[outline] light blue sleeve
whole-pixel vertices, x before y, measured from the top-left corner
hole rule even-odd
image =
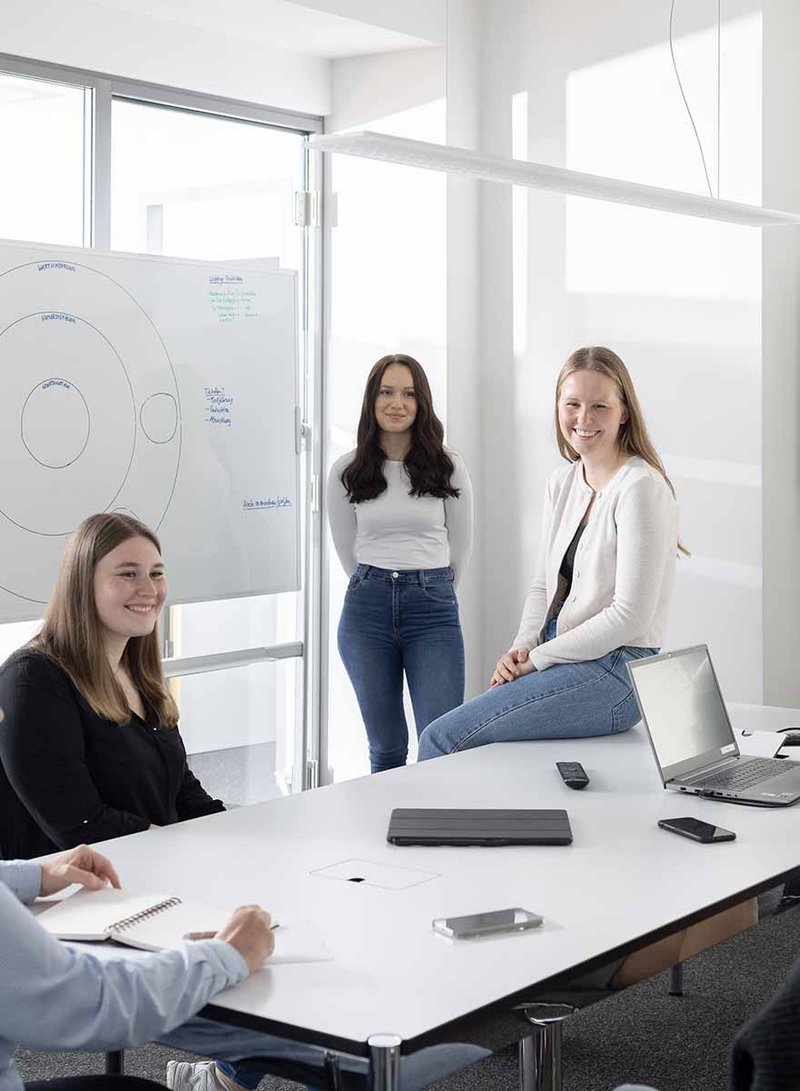
[[[32,902],[39,895],[41,884],[41,868],[37,863],[30,861],[0,861],[0,880],[21,902],[26,903]]]
[[[221,990],[247,977],[247,966],[233,946],[218,940],[201,941],[144,957],[103,960],[87,952],[64,945],[45,932],[4,886],[0,886],[0,1022],[2,1037],[30,1048],[107,1050],[144,1044],[183,1023]]]

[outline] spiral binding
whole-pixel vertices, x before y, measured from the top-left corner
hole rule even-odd
[[[122,932],[133,926],[137,925],[150,918],[166,910],[181,904],[181,899],[177,897],[172,897],[157,904],[112,924],[105,929],[109,933],[115,933]]]

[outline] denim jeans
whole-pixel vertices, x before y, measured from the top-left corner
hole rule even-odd
[[[255,1089],[267,1070],[257,1058],[275,1059],[318,1067],[320,1075],[318,1087],[326,1084],[323,1070],[325,1054],[323,1049],[241,1028],[232,1027],[199,1017],[195,1017],[159,1039],[162,1044],[208,1057],[215,1057],[221,1070],[246,1088]],[[458,1043],[448,1043],[427,1048],[402,1059],[400,1069],[401,1091],[415,1091],[487,1056],[489,1051],[474,1045]],[[340,1058],[341,1070],[366,1074],[368,1063],[364,1058],[345,1055]]]
[[[543,671],[535,671],[516,680],[493,688],[430,724],[420,739],[419,761],[496,742],[600,736],[628,730],[641,718],[625,665],[628,661],[656,654],[659,649],[624,646],[597,660],[552,666]],[[549,621],[545,635],[548,640],[555,636],[557,622]]]
[[[338,630],[339,652],[353,685],[367,732],[372,773],[404,765],[407,757],[408,731],[403,704],[403,671],[407,678],[418,736],[430,722],[462,703],[464,695],[464,649],[451,568],[405,571],[394,571],[360,564],[349,582]]]

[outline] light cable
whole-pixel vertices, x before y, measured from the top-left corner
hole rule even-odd
[[[695,136],[710,197],[714,199],[714,193],[709,176],[702,144],[683,86],[675,56],[673,38],[673,23],[676,0],[671,0],[669,23],[669,46],[672,63],[680,92]],[[718,113],[719,117],[719,65],[718,67]],[[719,140],[719,129],[718,131],[718,142]]]

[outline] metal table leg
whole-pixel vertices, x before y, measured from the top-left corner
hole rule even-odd
[[[109,1075],[119,1075],[123,1074],[124,1068],[124,1050],[118,1050],[105,1053],[105,1073]]]
[[[516,1009],[530,1026],[532,1032],[520,1041],[520,1091],[562,1091],[561,1043],[562,1039],[562,1023],[578,1009],[569,1004],[547,1003],[537,1003],[528,1005],[521,1005]]]
[[[398,1091],[400,1070],[400,1048],[402,1040],[399,1035],[382,1033],[369,1036],[368,1041],[370,1052],[369,1087],[370,1091]]]
[[[674,996],[683,996],[683,967],[682,963],[677,963],[670,968],[669,987],[669,995]]]

